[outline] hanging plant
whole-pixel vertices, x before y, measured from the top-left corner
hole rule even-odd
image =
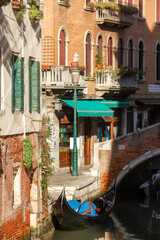
[[[25,168],[29,169],[30,168],[32,164],[33,150],[32,144],[30,140],[28,139],[30,138],[25,138],[23,141],[24,145],[23,146],[23,160]]]
[[[40,22],[41,19],[43,19],[43,13],[42,12],[38,10],[36,6],[31,6],[31,8],[29,10],[29,18],[34,20],[36,24],[37,23]]]
[[[26,5],[21,2],[23,1],[20,1],[20,5],[18,5],[18,9],[17,9],[19,12],[17,16],[18,19],[23,19],[24,17],[25,12],[26,14]],[[13,6],[15,6],[14,4]],[[13,4],[13,3],[12,2],[12,4]]]

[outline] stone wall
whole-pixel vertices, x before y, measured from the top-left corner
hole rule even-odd
[[[101,188],[104,192],[111,183],[117,174],[120,173],[124,166],[128,164],[137,158],[149,151],[156,150],[154,149],[160,148],[160,124],[155,124],[155,125],[148,127],[131,134],[128,134],[122,137],[117,138],[113,140],[107,141],[100,144],[99,149],[99,162],[100,166],[101,184]]]

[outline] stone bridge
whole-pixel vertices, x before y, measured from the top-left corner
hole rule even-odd
[[[117,184],[118,186],[125,176],[139,165],[156,157],[160,156],[160,123],[154,125],[141,129],[133,133],[128,134],[124,136],[119,137],[115,139],[100,143],[95,143],[94,150],[94,165],[92,169],[93,176],[95,171],[98,167],[100,172],[101,180],[101,191],[105,191],[118,173],[117,180]]]

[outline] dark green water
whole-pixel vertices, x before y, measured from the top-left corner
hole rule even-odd
[[[62,231],[56,230],[52,240],[93,240],[97,240],[100,238],[105,237],[105,240],[160,240],[160,219],[158,220],[152,217],[153,213],[156,213],[160,215],[160,203],[155,202],[151,202],[149,199],[145,199],[145,201],[132,200],[124,201],[120,201],[116,202],[115,206],[108,219],[102,224],[97,226],[89,227],[91,228],[75,231]]]

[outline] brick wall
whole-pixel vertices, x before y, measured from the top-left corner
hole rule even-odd
[[[153,127],[149,127],[146,129],[140,130],[140,132],[138,132],[131,134],[118,138],[115,140],[104,143],[101,144],[99,154],[99,158],[101,177],[101,188],[104,192],[111,183],[117,174],[121,171],[123,167],[137,158],[149,151],[155,149],[160,148],[160,125],[158,124]],[[112,149],[110,150],[105,150],[107,149]]]
[[[30,232],[30,214],[31,210],[30,199],[31,171],[27,172],[23,164],[23,136],[9,136],[2,138],[2,143],[1,148],[2,152],[1,161],[2,159],[3,170],[0,174],[0,222],[1,226],[0,231],[0,239],[20,239],[25,236],[29,236]],[[21,203],[16,205],[14,201],[14,179],[18,166],[21,170],[20,175],[20,193]],[[31,139],[33,147],[33,162],[37,160],[36,151],[39,148],[36,144],[36,134],[30,134],[29,138]],[[34,172],[34,169],[31,170]]]

